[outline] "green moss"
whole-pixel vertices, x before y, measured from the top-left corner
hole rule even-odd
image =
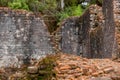
[[[40,78],[37,80],[51,80],[52,77],[55,76],[55,72],[53,70],[55,65],[55,61],[60,57],[57,55],[49,55],[46,57],[41,61],[40,62],[39,66],[40,65],[39,75],[40,74],[38,78]]]
[[[41,60],[38,64],[39,68],[39,72],[36,74],[27,74],[25,78],[21,80],[51,80],[52,77],[55,77],[55,72],[53,70],[55,66],[55,61],[60,57],[57,55],[49,55],[47,56]]]

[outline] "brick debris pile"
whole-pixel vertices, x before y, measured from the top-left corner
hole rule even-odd
[[[73,55],[68,55],[64,54],[66,55],[61,55],[61,58],[60,59],[56,61],[56,67],[54,69],[56,73],[56,76],[57,80],[120,80],[120,64],[119,62],[115,62],[109,59],[91,59],[81,58],[77,56]]]

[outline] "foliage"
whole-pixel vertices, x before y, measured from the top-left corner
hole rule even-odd
[[[78,0],[65,0],[65,5],[68,6],[75,6],[78,2]]]
[[[57,4],[56,0],[0,0],[0,6],[9,7],[13,8],[14,9],[23,9],[33,11],[37,12],[35,11],[40,11],[47,10],[56,9],[57,5]]]
[[[12,2],[14,0],[0,0],[0,6],[7,7],[9,2]]]
[[[95,4],[102,5],[103,1],[104,0],[91,0],[90,3],[91,4]]]
[[[39,8],[44,8],[40,6],[43,4],[37,0],[26,0],[26,4],[28,5],[29,9],[30,10],[36,12],[37,12],[41,9]]]
[[[73,9],[73,13],[72,11],[73,14],[71,15],[76,16],[80,16],[83,12],[83,10],[79,4],[77,7],[76,5]]]
[[[48,10],[55,9],[57,5],[56,4],[56,0],[45,0],[41,1],[37,0],[27,0],[27,4],[28,4],[30,10],[35,12],[38,11],[36,12],[41,12],[45,10]]]
[[[2,6],[6,6],[10,7],[14,9],[22,9],[31,11],[36,12],[40,12],[44,14],[42,15],[52,16],[54,17],[55,15],[56,24],[53,26],[57,26],[58,23],[64,19],[69,17],[72,16],[79,16],[83,13],[86,8],[86,5],[82,5],[82,3],[86,0],[64,0],[64,5],[65,3],[64,9],[58,9],[60,8],[59,5],[61,4],[61,0],[0,0],[0,5]],[[91,2],[89,3],[93,4],[97,3],[97,1],[101,2],[103,0],[91,0]],[[50,23],[49,25],[51,25]]]
[[[48,9],[55,9],[57,7],[57,3],[56,0],[45,0],[46,6]]]
[[[67,7],[62,11],[56,14],[57,18],[59,22],[66,18],[70,17],[71,16],[78,16],[83,15],[81,14],[85,11],[84,10],[81,6],[82,5],[78,5],[76,6],[71,6]]]
[[[51,55],[47,55],[44,59],[41,60],[39,66],[43,68],[41,70],[40,68],[40,72],[42,72],[42,75],[40,76],[38,76],[38,80],[51,80],[52,77],[55,76],[55,72],[53,70],[55,65],[55,61],[59,59],[60,55],[58,54],[53,55],[55,54]],[[45,67],[43,67],[43,66],[44,66]]]
[[[26,0],[13,0],[13,1],[8,3],[8,6],[14,9],[22,9],[29,10],[29,8],[27,4],[26,5]]]
[[[102,4],[103,2],[103,0],[97,0]]]

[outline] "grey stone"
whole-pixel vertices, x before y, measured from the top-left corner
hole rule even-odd
[[[29,66],[27,70],[28,73],[32,74],[36,74],[38,71],[38,67],[34,66]]]
[[[104,0],[103,3],[103,14],[105,18],[105,21],[103,31],[103,35],[104,33],[103,38],[103,57],[111,58],[112,57],[112,53],[114,53],[115,46],[114,48],[115,44],[115,23],[114,19],[113,6],[112,7],[113,3],[113,0],[109,0],[108,2],[108,0]],[[110,4],[107,4],[108,3]]]
[[[60,27],[57,31],[56,34],[60,36],[62,38],[59,41],[59,48],[62,52],[72,54],[78,55],[82,55],[83,57],[92,58],[112,58],[113,55],[118,53],[118,48],[115,36],[115,26],[113,12],[112,13],[111,9],[113,10],[112,4],[112,0],[109,5],[106,5],[109,1],[107,2],[106,0],[106,4],[104,4],[104,7],[102,11],[102,7],[95,5],[90,6],[82,16],[78,17],[72,17],[65,20],[62,23]],[[108,11],[106,15],[106,13],[107,9]]]
[[[98,14],[101,18],[103,16],[102,13],[102,8],[96,5],[91,6],[87,11],[86,9],[86,11],[82,16],[78,17],[72,17],[67,19],[62,23],[60,28],[59,28],[57,33],[56,34],[60,35],[61,39],[59,42],[59,48],[62,52],[74,54],[79,55],[81,55],[85,57],[92,58],[101,58],[102,56],[102,46],[103,48],[102,40],[103,36],[102,31],[103,23],[98,21],[97,18]],[[97,22],[97,26],[96,24]]]
[[[37,16],[33,13],[21,11],[17,11],[6,9],[8,10],[1,10],[1,7],[0,9],[0,14],[1,12],[0,19],[0,67],[19,67],[23,64],[29,64],[31,60],[35,59],[36,60],[41,58],[42,57],[47,56],[45,55],[54,53],[54,51],[51,44],[50,43],[50,35],[44,22],[41,18],[40,16]],[[7,13],[4,13],[5,12]]]

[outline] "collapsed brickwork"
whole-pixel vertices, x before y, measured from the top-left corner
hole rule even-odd
[[[4,7],[0,8],[0,67],[4,66],[5,67],[12,67],[10,66],[18,67],[22,64],[27,64],[31,62],[33,60],[38,59],[48,54],[49,53],[54,53],[54,51],[51,44],[50,43],[50,35],[44,22],[38,13],[36,16],[34,13],[33,13],[21,10],[12,10],[8,8],[2,8]]]
[[[72,80],[70,79],[75,80],[120,80],[120,63],[118,62],[114,62],[109,59],[89,59],[78,57],[80,56],[62,54],[60,57],[61,58],[56,61],[56,65],[54,69],[56,73],[56,77],[57,79],[55,80]]]

